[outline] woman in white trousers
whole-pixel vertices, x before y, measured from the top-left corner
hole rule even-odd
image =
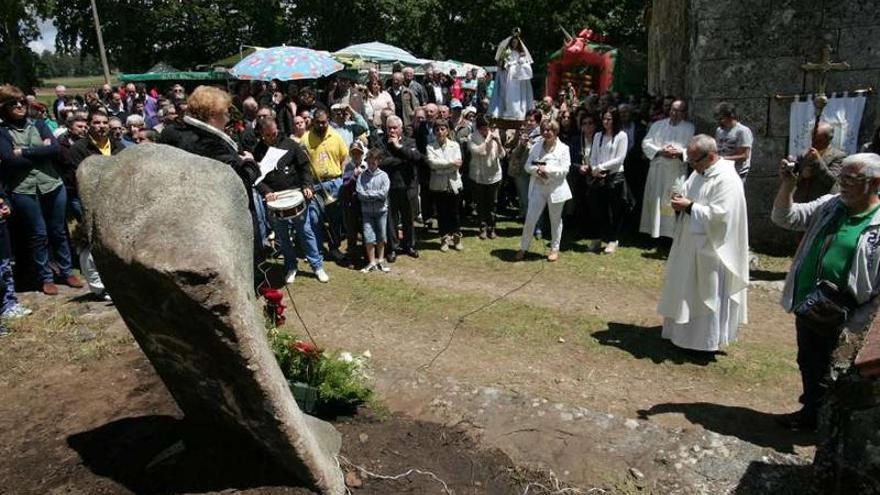
[[[559,126],[555,121],[541,123],[541,138],[532,147],[524,167],[525,172],[530,175],[528,209],[521,239],[520,248],[516,255],[516,261],[522,260],[529,247],[535,227],[546,205],[548,209],[551,227],[551,243],[548,261],[557,261],[562,231],[562,211],[564,203],[573,196],[566,180],[571,161],[568,146],[558,140]]]

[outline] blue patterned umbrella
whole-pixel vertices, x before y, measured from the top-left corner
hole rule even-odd
[[[283,46],[259,50],[246,57],[235,65],[231,71],[232,75],[239,79],[268,81],[274,79],[284,81],[306,79],[313,79],[326,76],[343,69],[343,65],[330,56],[328,52],[312,50],[307,48]]]

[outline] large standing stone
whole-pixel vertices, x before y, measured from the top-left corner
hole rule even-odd
[[[880,320],[876,319],[880,298],[875,299],[859,308],[845,325],[832,358],[831,375],[833,380],[820,415],[819,442],[815,458],[817,472],[824,483],[825,493],[839,495],[852,493],[869,494],[880,494],[880,379]]]
[[[138,145],[114,157],[89,158],[79,169],[78,178],[96,265],[121,315],[187,418],[253,440],[292,474],[328,495],[344,493],[343,477],[333,458],[340,446],[340,436],[332,426],[301,413],[268,346],[252,287],[252,225],[247,207],[246,190],[229,166],[163,145]]]

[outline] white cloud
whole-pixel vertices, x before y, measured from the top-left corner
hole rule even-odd
[[[39,23],[40,37],[36,40],[30,42],[28,46],[37,53],[41,53],[47,50],[51,52],[55,52],[55,41],[57,34],[57,30],[51,20],[41,20]]]

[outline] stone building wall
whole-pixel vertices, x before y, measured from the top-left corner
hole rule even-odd
[[[800,69],[803,63],[818,60],[821,47],[827,42],[833,47],[832,60],[850,62],[851,70],[828,73],[827,92],[847,91],[880,85],[880,0],[654,0],[652,6],[652,24],[686,13],[688,19],[686,36],[672,36],[668,39],[674,44],[684,37],[688,44],[687,67],[683,74],[684,94],[690,105],[690,117],[699,132],[713,133],[715,126],[712,116],[714,104],[728,100],[737,106],[741,121],[753,130],[755,137],[751,171],[747,184],[751,245],[768,250],[791,249],[793,236],[784,233],[770,223],[769,216],[778,183],[777,170],[779,159],[787,153],[790,100],[777,100],[773,95],[810,93],[816,90],[816,78]],[[880,122],[876,94],[868,97],[861,129],[862,143]],[[665,46],[660,39],[649,45],[650,68],[655,71],[655,64],[678,48]],[[668,81],[669,88],[675,88],[680,82]],[[652,32],[661,32],[664,27],[652,26]],[[653,88],[666,93],[666,87]]]

